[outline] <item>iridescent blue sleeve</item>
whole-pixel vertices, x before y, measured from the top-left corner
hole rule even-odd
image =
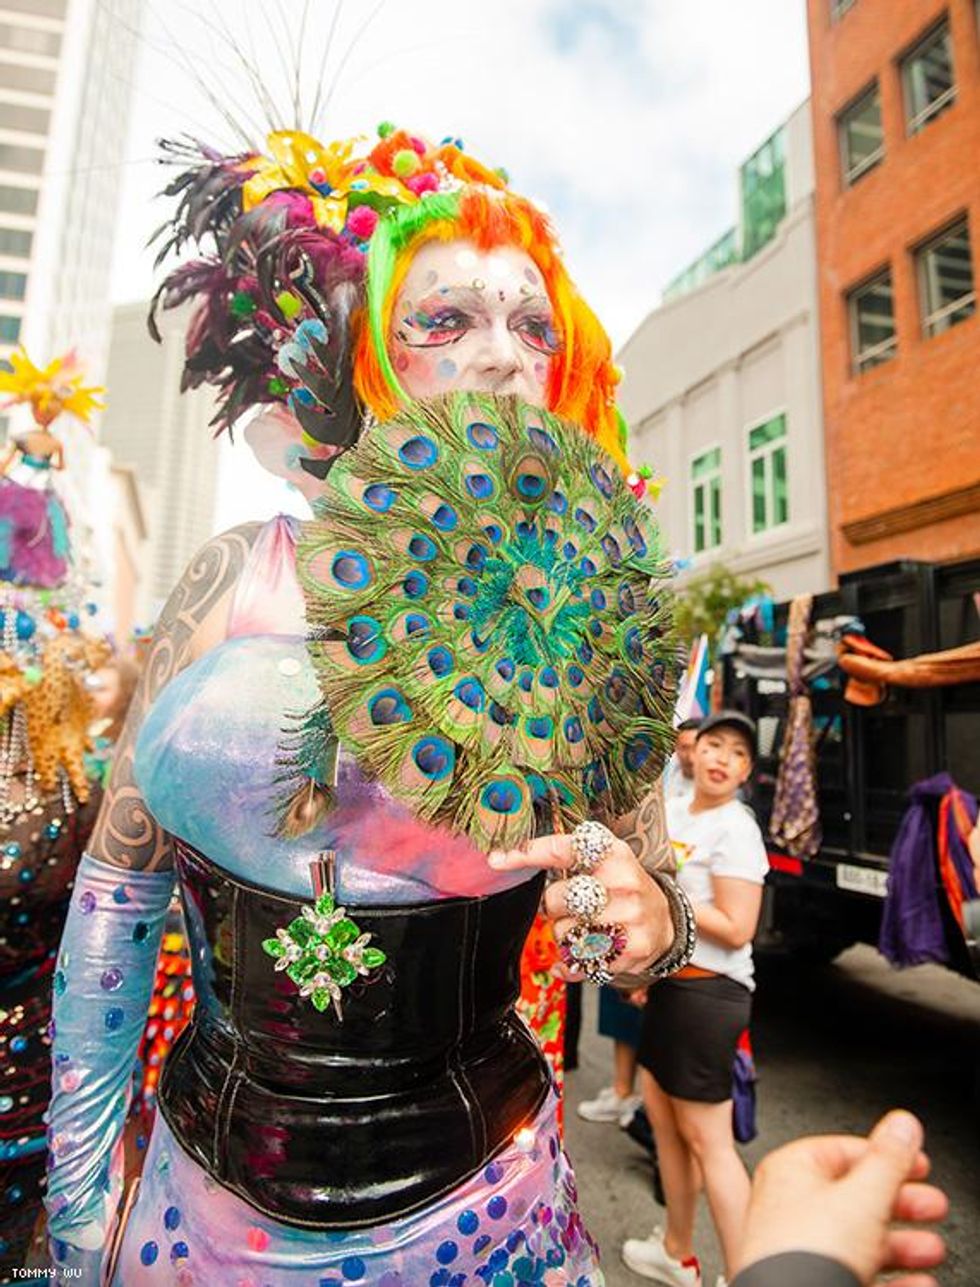
[[[53,979],[53,1094],[49,1111],[49,1173],[46,1200],[56,1280],[59,1268],[97,1265],[119,1199],[122,1182],[122,1130],[129,1104],[131,1075],[151,999],[158,953],[174,880],[173,871],[127,871],[85,854],[80,863]]]

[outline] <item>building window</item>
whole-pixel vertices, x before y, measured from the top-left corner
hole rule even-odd
[[[46,134],[50,120],[50,112],[45,109],[0,101],[0,127],[8,129],[39,134]]]
[[[948,22],[944,20],[928,34],[902,62],[902,76],[904,88],[908,132],[913,135],[955,102],[955,86],[951,39]]]
[[[894,315],[892,278],[889,268],[850,292],[849,305],[854,374],[860,374],[894,357],[897,351],[897,339]]]
[[[968,224],[965,218],[928,241],[917,251],[917,260],[923,328],[925,336],[937,335],[973,315],[976,305]]]
[[[720,547],[722,540],[721,513],[721,447],[716,447],[694,458],[691,464],[691,484],[693,527],[693,547],[695,554]]]
[[[16,300],[23,300],[26,292],[27,277],[25,273],[0,270],[0,298]]]
[[[33,174],[40,174],[43,168],[44,152],[36,148],[0,143],[0,169]]]
[[[10,89],[48,95],[53,94],[55,85],[55,72],[48,69],[14,63],[0,62],[0,88]]]
[[[786,414],[781,413],[749,429],[748,437],[749,470],[751,481],[752,533],[757,534],[786,523],[789,519],[787,469]]]
[[[0,183],[0,212],[27,215],[36,214],[39,194],[36,189],[16,187]]]
[[[786,213],[785,138],[784,130],[780,128],[741,166],[740,174],[742,258],[747,261],[773,238]]]
[[[843,179],[845,186],[849,186],[880,161],[884,155],[884,142],[879,87],[876,83],[840,114],[838,124]]]
[[[4,22],[0,22],[0,48],[21,53],[57,57],[60,51],[61,37],[58,32]]]
[[[33,233],[24,230],[5,228],[0,227],[0,255],[5,255],[29,258],[31,252]]]
[[[0,314],[0,343],[15,344],[18,340],[20,335],[21,323],[21,319],[18,317]]]
[[[849,10],[857,0],[830,0],[831,16],[831,20],[835,22],[839,21]]]

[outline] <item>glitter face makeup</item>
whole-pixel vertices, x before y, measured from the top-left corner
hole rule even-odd
[[[402,387],[411,398],[422,398],[457,389],[516,395],[532,403],[540,403],[560,346],[552,309],[537,268],[525,252],[506,246],[484,253],[465,240],[429,243],[420,249],[409,268],[395,302],[389,339],[390,355]]]

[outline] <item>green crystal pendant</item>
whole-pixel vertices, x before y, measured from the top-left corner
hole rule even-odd
[[[323,1012],[332,1003],[338,1022],[343,1020],[342,991],[360,976],[366,976],[384,964],[387,958],[381,949],[370,946],[372,933],[362,933],[356,923],[348,917],[345,908],[336,906],[333,895],[326,891],[319,894],[313,906],[303,906],[301,913],[288,926],[277,928],[276,937],[263,940],[262,949],[275,960],[275,971],[284,971],[297,986],[301,997],[308,998],[319,1012]]]

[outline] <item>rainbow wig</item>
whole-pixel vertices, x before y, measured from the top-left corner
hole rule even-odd
[[[425,242],[464,239],[473,242],[482,252],[508,245],[526,252],[540,270],[554,311],[561,347],[554,361],[547,396],[548,409],[581,425],[626,469],[624,422],[615,405],[615,387],[620,375],[613,362],[610,338],[567,274],[548,218],[530,201],[510,191],[479,185],[465,185],[453,191],[433,193],[417,204],[393,207],[379,224],[369,245],[366,290],[366,321],[361,325],[354,349],[354,387],[359,398],[380,420],[391,418],[408,399],[391,364],[387,346],[394,303],[413,257]]]

